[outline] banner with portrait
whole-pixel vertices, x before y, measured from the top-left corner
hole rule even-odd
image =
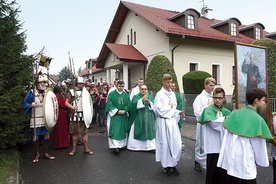
[[[252,45],[248,45],[237,43],[235,45],[235,66],[236,78],[235,82],[236,108],[240,108],[247,105],[246,100],[246,92],[253,88],[259,88],[263,89],[266,93],[268,92],[267,85],[267,51],[265,47],[263,47]]]

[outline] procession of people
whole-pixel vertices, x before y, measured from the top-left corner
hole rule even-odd
[[[35,149],[33,163],[38,163],[40,158],[40,151],[39,146],[43,144],[43,157],[53,161],[55,157],[49,154],[49,146],[56,149],[68,148],[71,144],[72,149],[69,153],[70,157],[77,153],[78,139],[81,139],[84,148],[83,152],[89,155],[94,155],[88,146],[88,130],[92,122],[106,129],[108,146],[113,154],[118,155],[123,148],[133,151],[155,151],[155,162],[160,162],[165,176],[178,175],[182,172],[175,167],[179,164],[182,151],[182,141],[181,136],[182,120],[185,116],[182,106],[181,96],[175,92],[175,85],[170,74],[164,74],[160,91],[154,97],[149,94],[147,87],[141,77],[137,84],[129,94],[124,88],[124,82],[116,79],[112,88],[105,82],[96,84],[89,80],[85,80],[79,76],[75,82],[69,79],[64,81],[65,85],[54,86],[52,90],[57,102],[57,115],[56,124],[51,128],[43,111],[47,79],[43,78],[41,74],[36,76],[35,87],[27,92],[23,105],[26,114],[31,114],[30,125],[34,135],[32,141]],[[210,77],[205,79],[203,92],[194,100],[194,112],[198,123],[195,152],[195,169],[200,172],[206,168],[206,183],[256,183],[257,172],[256,165],[268,167],[268,155],[265,143],[272,141],[272,135],[267,125],[261,116],[256,112],[260,109],[265,108],[267,95],[262,89],[254,88],[246,92],[247,106],[232,112],[224,107],[225,93],[223,89],[215,86],[217,81]],[[243,117],[245,113],[251,114],[250,119]],[[42,136],[44,141],[39,141]],[[234,154],[236,159],[231,158]],[[251,157],[245,159],[246,155]],[[261,158],[261,154],[266,156]]]

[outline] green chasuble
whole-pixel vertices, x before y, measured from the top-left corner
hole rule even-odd
[[[254,108],[247,106],[240,109],[233,111],[226,119],[223,123],[223,126],[229,131],[234,134],[250,138],[251,137],[261,137],[267,139],[267,140],[272,139],[272,136],[270,131],[264,119],[258,114]]]
[[[174,91],[176,97],[177,103],[177,108],[175,109],[182,111],[183,110],[182,106],[183,102],[180,94],[179,93]],[[182,126],[182,118],[180,118],[180,120],[178,122],[179,129],[181,130]]]
[[[199,119],[200,124],[204,125],[204,123],[207,123],[217,119],[217,118],[221,117],[225,117],[229,115],[230,113],[231,115],[231,111],[227,109],[224,107],[219,108],[219,107],[215,105],[211,105],[207,107],[203,110],[203,111]],[[218,114],[221,113],[223,114]]]
[[[155,131],[156,127],[155,122],[155,115],[153,111],[151,110],[149,110],[149,105],[146,103],[144,103],[145,107],[140,109],[135,108],[137,107],[138,100],[142,98],[143,96],[141,93],[137,94],[132,98],[131,109],[131,115],[129,128],[132,124],[134,121],[134,139],[141,140],[151,140],[155,138]],[[154,99],[150,94],[146,94],[148,95],[148,99],[153,103],[154,103]]]
[[[118,109],[117,113],[113,116],[111,117],[109,131],[109,138],[116,140],[122,140],[126,138],[127,128],[128,119],[128,115],[130,110],[130,99],[128,94],[124,91],[120,94],[116,91],[118,90],[113,90],[115,91],[110,92],[108,96],[107,102],[105,110],[105,114],[109,113],[108,112],[117,108]],[[120,110],[124,110],[128,113],[124,114],[118,114],[119,109]]]

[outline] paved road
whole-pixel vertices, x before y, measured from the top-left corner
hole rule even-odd
[[[123,149],[119,155],[115,155],[108,150],[107,138],[104,132],[104,128],[100,129],[94,124],[89,131],[89,146],[95,152],[92,156],[83,154],[83,146],[78,146],[78,153],[74,156],[69,156],[70,148],[55,150],[51,148],[50,153],[56,156],[56,160],[39,159],[39,163],[34,164],[30,161],[33,159],[33,149],[29,144],[24,148],[20,152],[22,160],[20,167],[20,176],[24,183],[38,183],[43,184],[70,183],[89,184],[87,183],[106,184],[125,184],[129,183],[138,184],[160,184],[169,182],[173,184],[183,183],[190,184],[203,184],[205,177],[205,171],[200,173],[194,170],[194,149],[195,123],[184,123],[182,132],[185,148],[182,154],[181,159],[177,167],[181,175],[168,177],[163,174],[161,164],[155,162],[155,156],[153,152],[136,152]],[[265,184],[272,183],[272,168],[271,166],[267,168],[262,168],[258,170],[258,184]]]

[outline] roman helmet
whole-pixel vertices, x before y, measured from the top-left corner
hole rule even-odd
[[[43,75],[41,71],[37,74],[37,76],[35,80],[35,84],[39,90],[45,90],[47,86],[47,84],[46,84],[48,81],[47,77]]]

